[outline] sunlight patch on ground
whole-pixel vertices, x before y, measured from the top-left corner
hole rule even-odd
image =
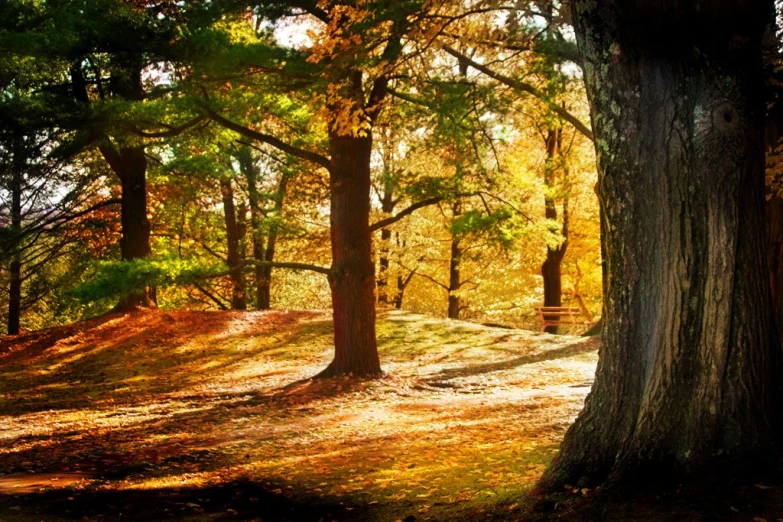
[[[331,326],[326,312],[280,312],[212,313],[144,311],[88,325],[40,348],[32,336],[23,337],[26,349],[0,350],[0,395],[5,403],[0,422],[0,474],[30,473],[36,475],[76,470],[90,474],[90,481],[69,485],[76,488],[153,489],[223,483],[243,479],[266,485],[282,497],[302,495],[378,506],[380,520],[394,520],[412,505],[424,519],[464,502],[492,505],[518,497],[537,480],[581,406],[591,383],[597,358],[595,341],[448,321],[398,311],[379,314],[378,337],[385,377],[372,382],[347,379],[309,381],[331,358]],[[45,488],[63,486],[44,483]]]

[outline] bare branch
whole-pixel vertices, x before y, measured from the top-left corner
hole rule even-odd
[[[490,69],[447,45],[442,45],[441,48],[446,52],[488,76],[514,89],[531,94],[545,103],[555,113],[571,124],[580,132],[592,141],[594,136],[591,130],[577,118],[565,109],[556,103],[534,86],[528,83],[505,76]]]
[[[144,131],[135,126],[130,127],[133,133],[139,136],[149,138],[155,138],[172,137],[177,136],[207,120],[208,119],[206,115],[200,115],[178,127],[172,127],[167,125],[163,125],[168,130],[156,132],[150,132]]]
[[[293,156],[315,163],[327,169],[330,169],[331,163],[330,159],[317,153],[300,148],[286,143],[275,137],[249,128],[228,119],[208,108],[206,108],[207,116],[220,125],[250,139],[259,141],[270,145]]]
[[[370,225],[370,231],[372,232],[386,227],[394,223],[411,214],[421,208],[439,203],[445,199],[444,197],[436,197],[428,199],[413,204],[396,214]]]

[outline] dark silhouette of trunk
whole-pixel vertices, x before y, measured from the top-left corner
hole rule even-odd
[[[13,245],[11,253],[9,291],[9,307],[7,329],[8,335],[17,335],[20,331],[22,289],[21,266],[21,244],[20,240],[22,229],[22,202],[24,158],[21,143],[15,143],[13,154],[10,190],[11,194],[11,213],[10,234],[14,241],[9,242]]]
[[[462,304],[461,299],[458,293],[462,286],[460,270],[461,270],[462,249],[460,245],[460,237],[456,234],[452,232],[449,272],[448,301],[448,309],[447,316],[451,319],[459,319],[462,308]],[[458,199],[452,204],[452,214],[455,219],[461,215],[461,205]]]
[[[370,204],[370,159],[372,144],[371,135],[357,137],[330,131],[330,148],[331,164],[330,173],[331,207],[330,217],[332,252],[332,269],[329,277],[333,302],[335,357],[322,375],[326,376],[346,374],[361,375],[377,375],[381,373],[375,334],[375,270],[371,252],[371,234],[369,226]]]
[[[122,195],[121,212],[121,237],[120,242],[122,261],[128,261],[146,258],[150,253],[150,225],[146,215],[147,207],[146,172],[147,161],[143,147],[118,148],[121,170],[115,170],[121,182]],[[156,302],[155,290],[150,285],[145,285],[121,299],[114,310],[125,310],[140,306],[147,306],[154,307]]]
[[[223,204],[227,242],[227,263],[229,267],[229,278],[231,282],[231,308],[234,310],[246,310],[245,282],[242,270],[240,251],[240,237],[234,201],[233,187],[230,179],[226,177],[221,177],[220,182],[220,186]]]
[[[388,274],[390,266],[390,248],[392,233],[391,229],[387,227],[381,229],[379,251],[379,265],[377,283],[378,303],[385,306],[394,300],[389,295],[389,289]],[[396,202],[394,201],[392,191],[387,187],[381,200],[381,209],[385,216],[391,215],[394,210]]]
[[[671,483],[676,473],[716,474],[731,464],[752,470],[775,454],[779,430],[781,355],[772,317],[771,298],[766,272],[763,203],[764,175],[764,98],[760,46],[768,5],[757,1],[729,3],[686,3],[607,0],[600,2],[577,0],[572,4],[576,34],[583,57],[598,157],[600,202],[603,210],[603,249],[606,264],[602,343],[595,382],[581,414],[565,436],[560,452],[539,485],[540,490],[561,491],[565,483],[587,488],[603,482],[611,486],[637,479]]]
[[[121,238],[120,242],[122,261],[128,261],[146,258],[150,253],[150,226],[147,216],[147,197],[146,176],[147,162],[144,147],[125,143],[115,144],[106,136],[96,132],[93,138],[97,139],[99,149],[112,170],[120,181],[122,190],[121,211]],[[141,101],[145,98],[141,75],[144,64],[143,57],[136,53],[118,53],[113,55],[109,68],[111,74],[110,93],[124,100]],[[122,297],[113,310],[120,311],[142,306],[156,306],[156,293],[154,288],[148,285],[132,290],[129,295]],[[81,70],[81,62],[71,67],[71,76],[74,95],[77,101],[87,104],[89,100],[86,83]]]
[[[543,307],[562,307],[562,276],[561,267],[568,245],[568,215],[567,198],[564,197],[563,208],[563,222],[560,232],[564,239],[560,245],[556,247],[547,246],[546,258],[541,268],[541,273],[543,277],[544,295]],[[545,216],[548,220],[557,221],[558,217],[555,192],[556,188],[556,175],[559,168],[558,161],[561,133],[561,129],[549,129],[547,133],[546,142],[547,157],[545,167],[545,174],[544,179],[547,192],[545,196]],[[546,327],[545,332],[553,334],[557,333],[558,328],[555,324]],[[558,317],[549,317],[550,320],[556,320]]]

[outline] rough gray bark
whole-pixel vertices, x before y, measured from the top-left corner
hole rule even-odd
[[[766,266],[763,209],[764,167],[763,132],[764,104],[760,41],[769,4],[761,1],[733,2],[717,0],[699,3],[679,2],[577,0],[572,4],[576,33],[582,55],[596,141],[605,261],[603,337],[595,383],[580,416],[566,434],[561,451],[539,484],[540,490],[560,490],[564,484],[591,486],[607,481],[613,485],[635,477],[670,481],[672,473],[717,470],[727,461],[749,467],[770,459],[778,434],[780,350],[774,331]]]

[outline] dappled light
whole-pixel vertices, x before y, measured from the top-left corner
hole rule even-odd
[[[86,322],[61,334],[32,334],[2,345],[0,385],[6,407],[0,421],[1,511],[36,502],[35,495],[78,497],[120,491],[149,491],[230,487],[242,481],[293,504],[332,504],[346,518],[356,506],[363,506],[359,520],[371,512],[381,520],[395,520],[411,514],[443,517],[454,508],[518,510],[519,496],[533,485],[551,459],[564,432],[580,408],[590,384],[596,361],[596,341],[439,320],[405,312],[384,312],[379,323],[379,349],[388,373],[380,380],[352,379],[310,380],[329,360],[331,328],[327,312],[208,313],[141,311]],[[235,507],[199,501],[194,493],[180,514],[248,509],[243,498]],[[441,349],[425,349],[437,340]]]

